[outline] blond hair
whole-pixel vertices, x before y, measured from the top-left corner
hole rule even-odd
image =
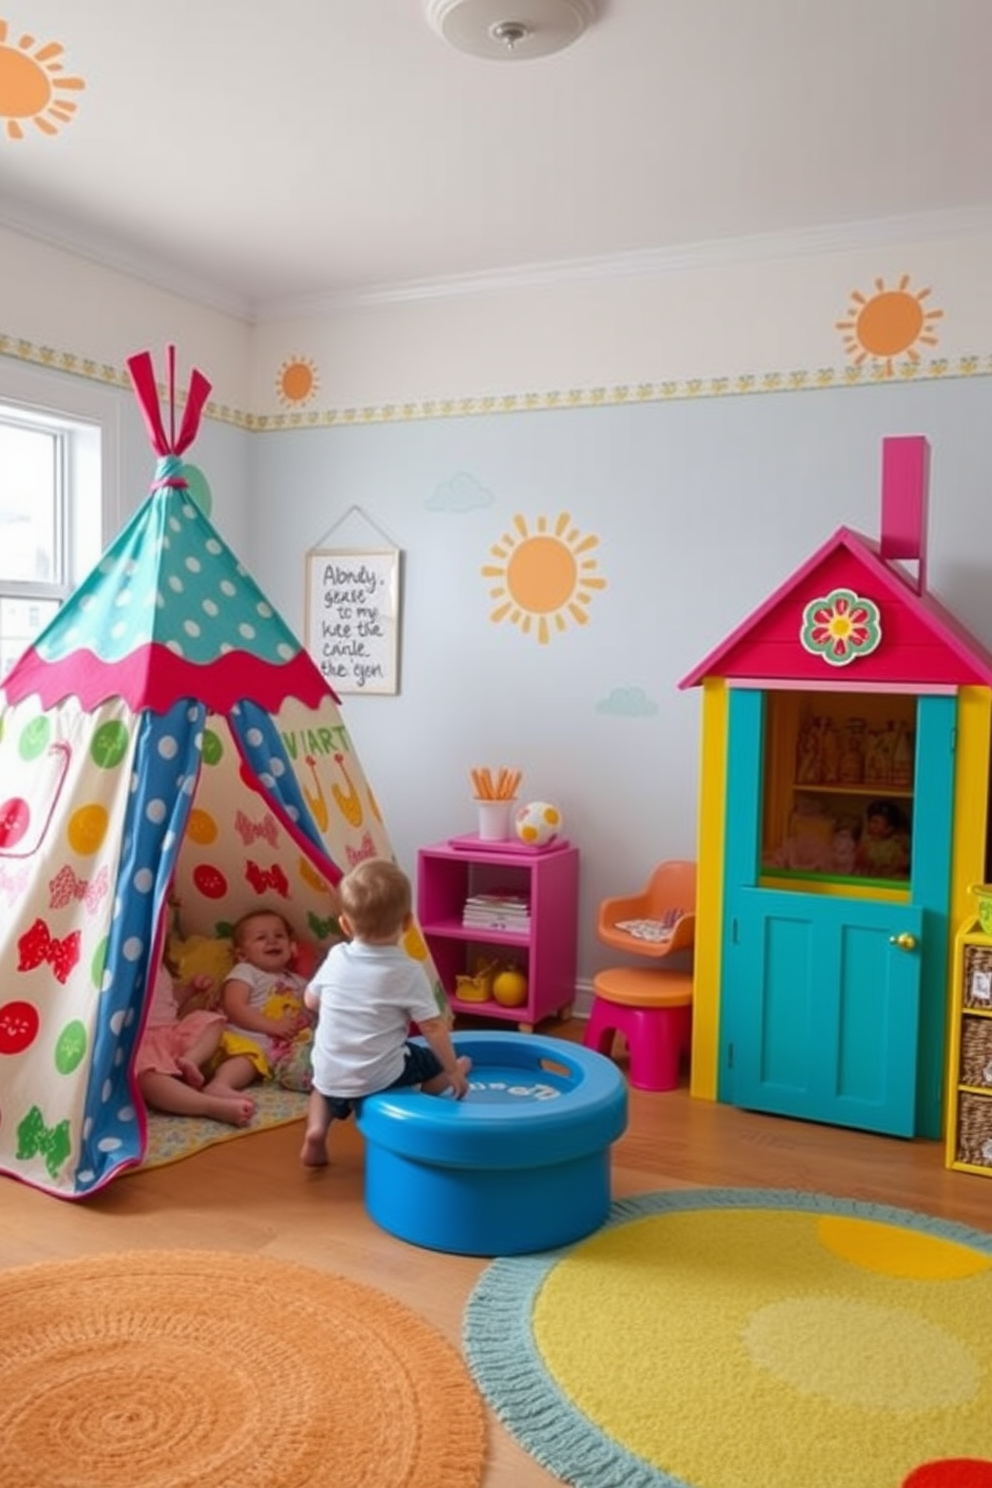
[[[340,910],[347,918],[356,937],[369,940],[383,940],[399,935],[412,909],[412,889],[407,875],[391,860],[379,858],[364,859],[342,879],[339,885]]]

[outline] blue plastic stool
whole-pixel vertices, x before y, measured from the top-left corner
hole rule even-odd
[[[482,1032],[453,1035],[458,1053],[473,1059],[470,1093],[461,1102],[409,1088],[384,1092],[364,1099],[356,1122],[366,1141],[365,1203],[369,1216],[383,1229],[415,1245],[457,1254],[503,1256],[548,1250],[582,1238],[604,1223],[610,1206],[610,1145],[627,1127],[627,1088],[614,1062],[577,1044],[522,1033]]]

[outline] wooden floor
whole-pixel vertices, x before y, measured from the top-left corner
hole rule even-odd
[[[170,1167],[124,1176],[87,1202],[63,1202],[0,1176],[0,1263],[2,1267],[113,1250],[178,1247],[232,1250],[285,1258],[367,1282],[406,1301],[458,1345],[464,1303],[486,1261],[423,1251],[394,1239],[371,1224],[363,1210],[363,1141],[350,1123],[333,1129],[332,1166],[314,1175],[298,1164],[301,1129],[299,1123],[220,1145]],[[693,1099],[682,1089],[660,1095],[631,1091],[629,1128],[613,1149],[613,1190],[616,1197],[659,1189],[702,1185],[793,1188],[895,1204],[992,1230],[992,1180],[944,1169],[942,1147],[932,1142],[909,1142],[753,1114]],[[492,1417],[484,1488],[545,1488],[557,1481],[528,1458]],[[540,1032],[581,1037],[581,1024],[543,1025]]]

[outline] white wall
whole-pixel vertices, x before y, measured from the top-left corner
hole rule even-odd
[[[992,297],[986,292],[992,233],[970,232],[954,237],[926,237],[915,223],[916,237],[891,234],[877,243],[865,242],[865,231],[748,240],[692,255],[627,261],[624,275],[490,290],[464,285],[449,299],[374,300],[321,310],[318,303],[306,317],[258,324],[253,339],[252,411],[276,427],[295,419],[314,421],[422,416],[425,403],[453,402],[452,413],[480,412],[485,398],[550,407],[574,398],[586,405],[606,401],[705,395],[754,378],[759,387],[803,376],[810,383],[875,380],[877,368],[854,366],[837,323],[847,321],[855,290],[869,298],[880,280],[891,290],[907,275],[913,296],[929,289],[921,307],[942,312],[930,325],[938,344],[919,346],[920,365],[899,357],[899,377],[944,366],[953,372],[976,356],[984,371],[992,370]],[[295,413],[275,396],[279,366],[293,354],[307,356],[318,370],[319,393]]]
[[[678,690],[678,681],[842,524],[875,536],[879,530],[881,443],[886,434],[925,433],[933,445],[930,583],[985,643],[992,642],[992,533],[984,517],[992,484],[992,379],[978,378],[716,400],[712,399],[269,434],[256,437],[251,552],[254,571],[291,624],[303,628],[303,554],[354,504],[404,551],[401,692],[397,697],[346,696],[343,712],[403,863],[412,864],[417,846],[475,827],[468,772],[474,764],[514,764],[524,769],[524,798],[555,799],[582,854],[582,975],[605,959],[592,934],[598,899],[636,886],[655,860],[695,855],[700,694]],[[491,583],[480,572],[518,512],[530,530],[565,510],[578,532],[599,537],[594,556],[608,587],[592,596],[584,628],[571,622],[544,647],[509,622],[492,623]],[[461,508],[443,496],[457,476],[476,501]],[[346,547],[364,540],[354,519],[330,541]],[[365,529],[365,544],[378,546],[377,532]]]
[[[212,382],[214,403],[242,410],[247,404],[250,380],[251,328],[245,323],[35,238],[0,228],[0,352],[28,362],[58,368],[92,381],[129,388],[125,363],[130,354],[149,349],[164,379],[164,349],[169,342],[177,346],[178,377],[185,388],[189,368],[197,364]]]
[[[0,236],[0,368],[29,369],[53,390],[104,383],[120,403],[123,487],[135,504],[147,489],[153,462],[122,371],[129,352],[176,341],[182,369],[195,362],[216,382],[218,407],[190,455],[212,483],[215,520],[294,627],[303,632],[305,551],[326,537],[361,541],[365,519],[404,550],[401,691],[396,697],[346,697],[343,714],[381,802],[399,858],[412,869],[417,846],[473,827],[468,771],[473,764],[516,764],[525,770],[525,794],[558,798],[582,855],[581,977],[605,959],[592,932],[598,898],[637,883],[656,859],[695,850],[699,694],[679,692],[677,680],[841,524],[877,532],[880,443],[885,434],[924,433],[932,440],[931,584],[982,640],[991,642],[992,301],[987,293],[988,236],[926,237],[883,243],[778,245],[778,255],[714,261],[646,278],[328,309],[251,329],[83,261]],[[492,585],[480,572],[518,514],[526,529],[568,511],[574,531],[599,538],[593,556],[608,587],[590,597],[588,625],[570,623],[543,648],[511,623],[493,623]],[[857,289],[866,297],[904,277],[928,313],[937,345],[918,344],[919,362],[898,356],[890,377],[870,359],[857,368],[840,329]],[[305,406],[288,409],[275,393],[280,367],[297,355],[313,361],[319,388]]]

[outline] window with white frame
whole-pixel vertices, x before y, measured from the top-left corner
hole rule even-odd
[[[116,446],[116,410],[86,390],[62,388],[55,397],[47,390],[47,407],[33,400],[39,385],[31,374],[6,371],[0,379],[0,675],[1,679],[99,558],[108,534],[116,525],[114,503],[107,500]]]

